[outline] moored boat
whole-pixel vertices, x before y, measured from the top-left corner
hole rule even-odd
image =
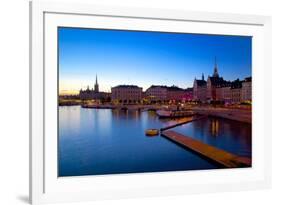
[[[157,114],[159,118],[170,118],[185,117],[192,116],[196,114],[195,112],[190,110],[182,111],[169,111],[163,110],[159,110],[155,113]]]
[[[148,136],[155,136],[159,135],[159,130],[157,129],[147,129],[145,133],[147,137]]]

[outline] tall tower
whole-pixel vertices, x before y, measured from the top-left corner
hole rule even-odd
[[[204,73],[202,73],[202,80],[204,80]]]
[[[219,77],[217,65],[217,61],[215,56],[215,61],[214,70],[213,77]]]
[[[99,87],[97,77],[97,73],[96,76],[96,80],[94,88],[94,91],[98,93],[99,91]]]

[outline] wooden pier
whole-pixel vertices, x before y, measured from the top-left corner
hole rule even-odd
[[[177,120],[173,120],[172,122],[173,122],[172,124],[162,128],[160,128],[160,131],[163,131],[169,129],[185,124],[193,121],[202,119],[208,117],[206,116],[195,116],[193,117],[188,117]]]
[[[165,131],[161,133],[161,135],[174,142],[198,154],[203,157],[208,159],[223,167],[228,168],[249,167],[251,167],[251,158],[243,157],[238,156],[233,154],[217,148],[210,145],[208,145],[190,137],[183,135],[174,131]]]

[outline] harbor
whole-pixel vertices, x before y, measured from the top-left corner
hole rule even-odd
[[[59,141],[62,152],[59,156],[60,160],[60,176],[70,176],[94,174],[128,173],[143,172],[151,172],[175,170],[188,170],[228,168],[242,168],[251,166],[251,127],[246,123],[205,115],[196,115],[179,118],[159,118],[156,110],[148,110],[149,106],[142,110],[134,109],[111,109],[86,108],[79,105],[75,106],[59,106],[60,118],[60,136]],[[146,136],[146,129],[157,129],[157,135],[153,136]],[[70,165],[75,163],[75,168]]]
[[[99,104],[97,103],[85,102],[77,100],[70,100],[66,101],[61,101],[59,105],[62,106],[73,106],[78,105],[83,108],[90,109],[107,109],[128,110],[132,110],[147,111],[151,110],[156,111],[157,116],[160,118],[181,118],[198,115],[204,115],[218,117],[247,123],[251,124],[252,120],[252,116],[251,107],[246,106],[246,107],[230,107],[218,106],[217,107],[211,106],[201,106],[189,104],[179,108],[175,105],[163,105],[159,104],[145,105],[141,105],[135,104],[131,105],[121,104],[116,105],[111,103]]]
[[[251,158],[247,157],[239,156],[226,151],[204,143],[189,136],[187,136],[172,130],[171,129],[185,124],[190,123],[196,120],[200,120],[209,116],[207,115],[200,116],[196,115],[198,116],[194,116],[187,118],[187,117],[179,119],[175,119],[170,121],[167,126],[160,128],[160,134],[172,142],[177,144],[183,147],[188,150],[190,150],[195,153],[206,159],[215,163],[219,166],[226,168],[236,168],[251,167]],[[154,135],[158,135],[159,133],[157,129],[150,129],[155,131]],[[158,113],[157,114],[159,117]]]
[[[180,147],[184,148],[185,152],[190,152],[203,159],[220,168],[236,168],[251,167],[251,155],[244,156],[232,152],[236,150],[226,150],[222,147],[220,148],[215,144],[210,144],[201,140],[196,139],[196,136],[189,135],[181,132],[182,128],[196,121],[201,122],[205,120],[218,118],[222,120],[228,120],[232,123],[245,123],[251,125],[252,116],[251,115],[251,109],[245,108],[243,106],[237,107],[213,106],[200,106],[189,104],[183,106],[175,105],[152,104],[148,105],[142,104],[115,104],[109,103],[99,104],[89,101],[83,102],[75,101],[72,103],[67,102],[66,106],[71,106],[76,105],[82,107],[79,109],[92,110],[111,110],[112,113],[135,113],[138,117],[141,113],[154,112],[153,116],[158,119],[159,122],[163,121],[162,126],[151,126],[143,132],[148,137],[161,137],[169,141],[168,142]],[[219,125],[216,120],[215,122],[211,124],[211,129],[212,135],[217,136],[219,135]]]
[[[163,32],[154,31],[150,32],[117,30],[69,28],[58,28],[58,47],[58,93],[57,97],[58,109],[58,176],[70,176],[120,174],[154,172],[179,171],[252,167],[252,36],[209,35]]]

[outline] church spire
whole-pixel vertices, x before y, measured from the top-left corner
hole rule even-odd
[[[98,83],[97,74],[96,75],[96,79],[95,86],[93,87],[95,87],[94,91],[97,92],[99,92],[99,87]]]
[[[202,80],[204,80],[204,73],[202,73]]]
[[[215,55],[215,69],[217,66],[217,60]]]
[[[215,56],[215,59],[214,70],[213,77],[219,77],[217,65],[217,60]]]

